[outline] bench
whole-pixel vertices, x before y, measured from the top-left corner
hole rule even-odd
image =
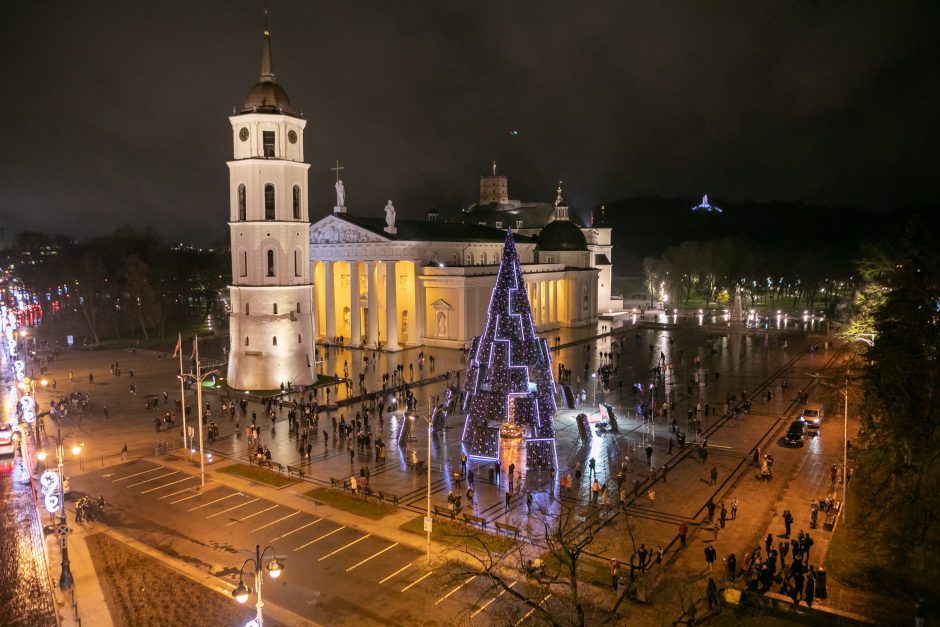
[[[518,526],[502,523],[497,521],[495,525],[498,531],[502,531],[508,533],[514,537],[518,537],[520,530]]]
[[[292,476],[295,472],[300,479],[305,479],[305,471],[298,467],[293,467],[287,464],[286,468],[288,476]]]
[[[331,487],[335,489],[339,485],[344,491],[351,488],[348,480],[335,478],[330,476]]]
[[[378,496],[380,500],[388,501],[398,507],[399,501],[399,496],[397,495],[381,491],[379,491]]]
[[[449,519],[454,520],[456,516],[460,511],[461,508],[450,509],[449,507],[441,507],[437,505],[432,505],[434,513],[434,515],[451,518]]]
[[[487,523],[486,519],[482,517],[464,513],[463,515],[464,522],[472,526],[472,525],[476,524],[480,525],[481,529],[485,529]]]

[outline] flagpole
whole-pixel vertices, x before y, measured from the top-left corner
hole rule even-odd
[[[182,430],[184,451],[189,459],[189,449],[187,437],[186,422],[185,386],[185,373],[183,368],[181,334],[182,333],[178,333],[177,351],[179,354],[179,375],[181,391],[181,408],[183,429]]]
[[[205,463],[203,433],[203,417],[202,390],[201,367],[198,348],[198,333],[195,338],[196,375],[197,391],[199,441],[200,451],[200,463],[201,487],[205,487]]]

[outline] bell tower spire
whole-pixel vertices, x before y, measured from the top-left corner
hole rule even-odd
[[[269,10],[267,1],[265,1],[263,10],[264,18],[263,45],[260,82],[274,82],[275,78],[272,61],[269,22]]]

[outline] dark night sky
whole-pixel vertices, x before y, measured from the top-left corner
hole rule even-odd
[[[940,4],[933,2],[501,2],[274,2],[270,13],[276,76],[308,121],[305,136],[313,220],[326,215],[333,203],[330,167],[337,156],[348,168],[344,174],[351,212],[379,216],[390,197],[404,216],[419,217],[432,205],[445,212],[471,203],[492,158],[509,177],[511,198],[550,201],[557,178],[564,178],[570,203],[584,211],[600,202],[648,193],[693,200],[707,192],[716,200],[795,200],[881,209],[936,202],[940,97]],[[0,157],[0,226],[86,236],[109,232],[119,225],[150,226],[168,237],[203,244],[227,236],[227,167],[232,143],[228,118],[259,74],[262,22],[260,0],[214,1],[20,3],[5,7],[0,34],[5,69],[0,88],[7,115]]]

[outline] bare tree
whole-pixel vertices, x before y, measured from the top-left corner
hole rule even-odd
[[[582,521],[577,514],[579,510],[554,500],[533,507],[526,529],[529,533],[527,541],[518,540],[509,550],[500,550],[487,535],[468,528],[465,533],[457,532],[460,545],[458,559],[451,565],[454,582],[477,576],[487,582],[479,591],[479,599],[469,608],[469,613],[496,595],[516,602],[496,609],[505,613],[503,617],[514,622],[526,614],[535,615],[548,625],[580,627],[608,622],[620,604],[619,600],[613,611],[606,608],[607,602],[583,571],[588,549],[593,546],[603,525],[595,507],[589,508],[587,517]],[[628,533],[631,543],[633,533]]]

